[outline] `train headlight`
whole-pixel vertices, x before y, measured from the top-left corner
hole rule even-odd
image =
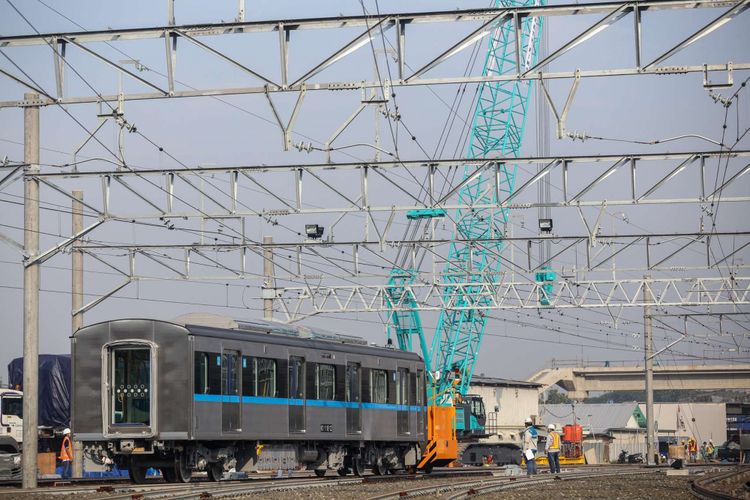
[[[17,455],[13,457],[13,460],[14,466],[20,466],[21,464],[21,456],[19,455]]]

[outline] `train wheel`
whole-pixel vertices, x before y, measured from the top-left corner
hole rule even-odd
[[[408,466],[406,469],[407,474],[413,475],[417,474],[417,467],[414,465],[410,465],[412,466]]]
[[[364,474],[364,467],[361,459],[359,458],[352,458],[351,462],[352,470],[353,474],[356,476],[360,476]]]
[[[174,469],[175,477],[175,482],[182,483],[190,483],[192,476],[192,470],[188,467],[187,460],[184,454],[180,453],[177,457],[175,463]]]
[[[316,476],[319,477],[324,477],[327,471],[326,469],[315,469],[314,471]]]
[[[143,484],[146,480],[146,474],[148,468],[138,463],[138,461],[131,457],[128,468],[131,481],[135,484]]]
[[[215,462],[208,465],[207,470],[208,477],[210,481],[217,482],[221,480],[223,476],[224,469],[223,467],[223,463],[219,462]]]
[[[386,465],[379,461],[378,461],[374,467],[373,465],[373,471],[374,475],[381,476],[386,475],[387,471],[387,469]]]
[[[425,466],[423,470],[424,470],[425,474],[431,474],[433,470],[433,464],[429,464]]]

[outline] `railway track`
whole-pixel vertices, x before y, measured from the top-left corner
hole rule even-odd
[[[439,495],[447,499],[462,499],[488,493],[525,487],[525,486],[549,483],[560,480],[565,481],[581,479],[599,478],[609,476],[656,474],[660,471],[653,469],[642,469],[634,470],[631,469],[605,472],[572,472],[564,475],[528,477],[498,477],[457,482],[390,492],[370,497],[367,500],[393,500],[414,497]]]
[[[718,473],[710,474],[697,479],[692,483],[690,491],[695,497],[705,500],[725,500],[746,499],[750,498],[750,467],[746,466],[741,466],[732,470]]]
[[[353,476],[347,477],[330,476],[325,478],[319,478],[311,475],[306,477],[281,478],[271,477],[216,482],[200,481],[184,484],[164,483],[157,479],[144,484],[136,485],[128,483],[123,485],[120,481],[107,484],[97,483],[93,484],[89,481],[73,481],[72,485],[49,487],[34,490],[34,495],[47,495],[53,498],[59,495],[69,496],[78,494],[85,495],[87,499],[98,498],[110,500],[175,498],[180,499],[205,498],[224,498],[252,494],[293,490],[305,488],[327,488],[345,485],[381,483],[396,481],[413,481],[439,479],[453,476],[474,477],[489,477],[493,473],[485,469],[437,471],[430,475],[409,475],[401,474],[382,476],[369,475],[358,477]],[[23,498],[24,493],[32,493],[23,490],[11,489],[4,491],[0,490],[0,498]]]

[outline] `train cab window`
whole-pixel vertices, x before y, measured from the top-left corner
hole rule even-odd
[[[254,358],[255,372],[257,374],[255,395],[262,397],[276,397],[276,360],[264,358]]]
[[[118,348],[112,350],[113,388],[113,401],[112,424],[129,425],[150,425],[151,381],[151,354],[149,348],[129,348]]]
[[[335,368],[333,365],[325,364],[317,364],[316,369],[317,372],[316,377],[316,383],[317,391],[316,398],[319,400],[335,400]]]
[[[387,372],[384,370],[378,370],[374,369],[370,371],[371,377],[371,402],[376,403],[388,403],[388,387]]]
[[[397,393],[396,396],[396,404],[402,405],[409,404],[409,374],[408,369],[399,368],[397,373],[396,388]]]

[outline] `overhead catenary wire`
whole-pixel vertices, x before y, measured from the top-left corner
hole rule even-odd
[[[398,127],[398,123],[396,123],[397,128]],[[398,138],[398,136],[396,136],[396,141]],[[382,36],[382,33],[381,34]]]

